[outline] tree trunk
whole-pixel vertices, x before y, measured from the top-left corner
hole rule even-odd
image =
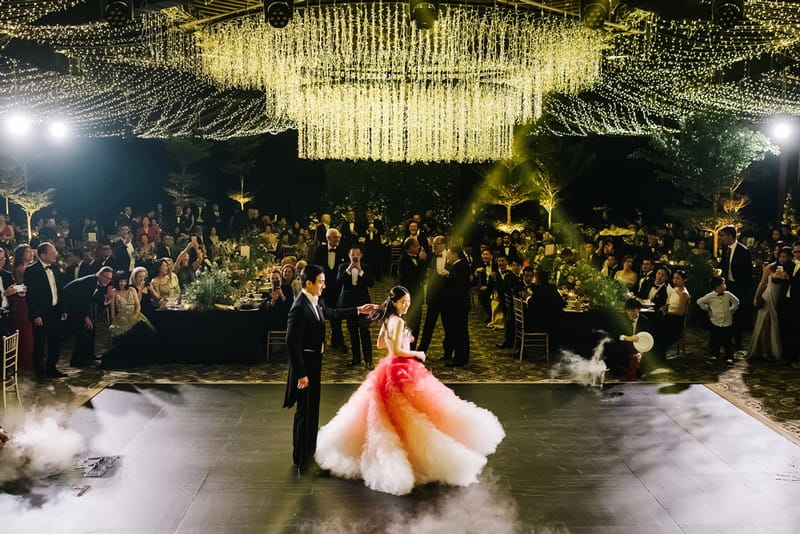
[[[506,205],[507,214],[507,218],[506,222],[509,226],[511,223],[511,210],[512,206],[509,204]]]
[[[32,229],[31,225],[32,225],[31,221],[32,217],[32,213],[28,213],[26,212],[27,221],[27,225],[28,241],[30,243],[32,239]]]
[[[548,214],[548,230],[551,229],[552,225],[552,214],[554,207],[553,209],[547,210]]]
[[[7,195],[5,198],[5,215],[9,215],[9,198]]]

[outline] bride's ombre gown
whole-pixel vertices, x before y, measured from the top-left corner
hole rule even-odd
[[[474,483],[486,463],[486,455],[493,453],[506,434],[494,414],[458,397],[414,357],[421,353],[409,350],[410,337],[401,318],[392,315],[383,326],[379,335],[378,348],[388,348],[388,353],[331,421],[320,429],[315,458],[320,467],[343,478],[360,478],[373,490],[399,495],[408,494],[415,485],[436,482],[465,486]]]

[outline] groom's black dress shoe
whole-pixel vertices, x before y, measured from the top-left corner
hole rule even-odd
[[[373,370],[374,368],[373,363],[371,362],[366,362],[365,365],[366,369],[369,370]]]
[[[451,360],[452,361],[448,361],[443,365],[446,367],[462,367],[466,365],[466,363],[458,362]]]

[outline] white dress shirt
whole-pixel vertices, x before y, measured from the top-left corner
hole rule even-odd
[[[0,294],[2,294],[2,307],[5,308],[9,308],[10,305],[8,299],[5,295],[4,293],[7,288],[3,285],[2,277],[0,277]]]
[[[713,325],[723,328],[733,325],[733,313],[739,308],[739,301],[737,297],[728,291],[719,294],[714,291],[712,291],[697,300],[696,304],[705,311],[709,312],[709,317]]]
[[[347,274],[351,275],[351,281],[353,286],[356,286],[358,282],[358,278],[362,276],[363,276],[363,271],[356,268],[351,268],[353,269],[347,269],[346,272]]]
[[[56,281],[55,276],[53,269],[47,267],[51,267],[42,263],[43,267],[45,267],[45,271],[50,287],[52,298],[52,306],[56,306],[58,303],[58,294]]]
[[[328,251],[328,265],[331,270],[335,269],[336,263],[336,251],[329,248]]]
[[[318,304],[319,297],[311,295],[305,288],[300,291],[309,301],[312,305],[312,308],[317,319],[317,320],[322,321],[321,316],[319,311]]]
[[[440,272],[445,269],[446,263],[445,253],[440,254],[442,255],[436,257],[436,272]]]
[[[732,273],[732,260],[736,247],[738,243],[738,240],[729,245],[730,252],[728,262],[727,276],[727,280],[734,282],[736,281]]]

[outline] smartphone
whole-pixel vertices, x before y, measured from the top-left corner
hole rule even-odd
[[[275,281],[274,283],[273,281],[273,287],[275,290],[280,289],[280,282]]]

